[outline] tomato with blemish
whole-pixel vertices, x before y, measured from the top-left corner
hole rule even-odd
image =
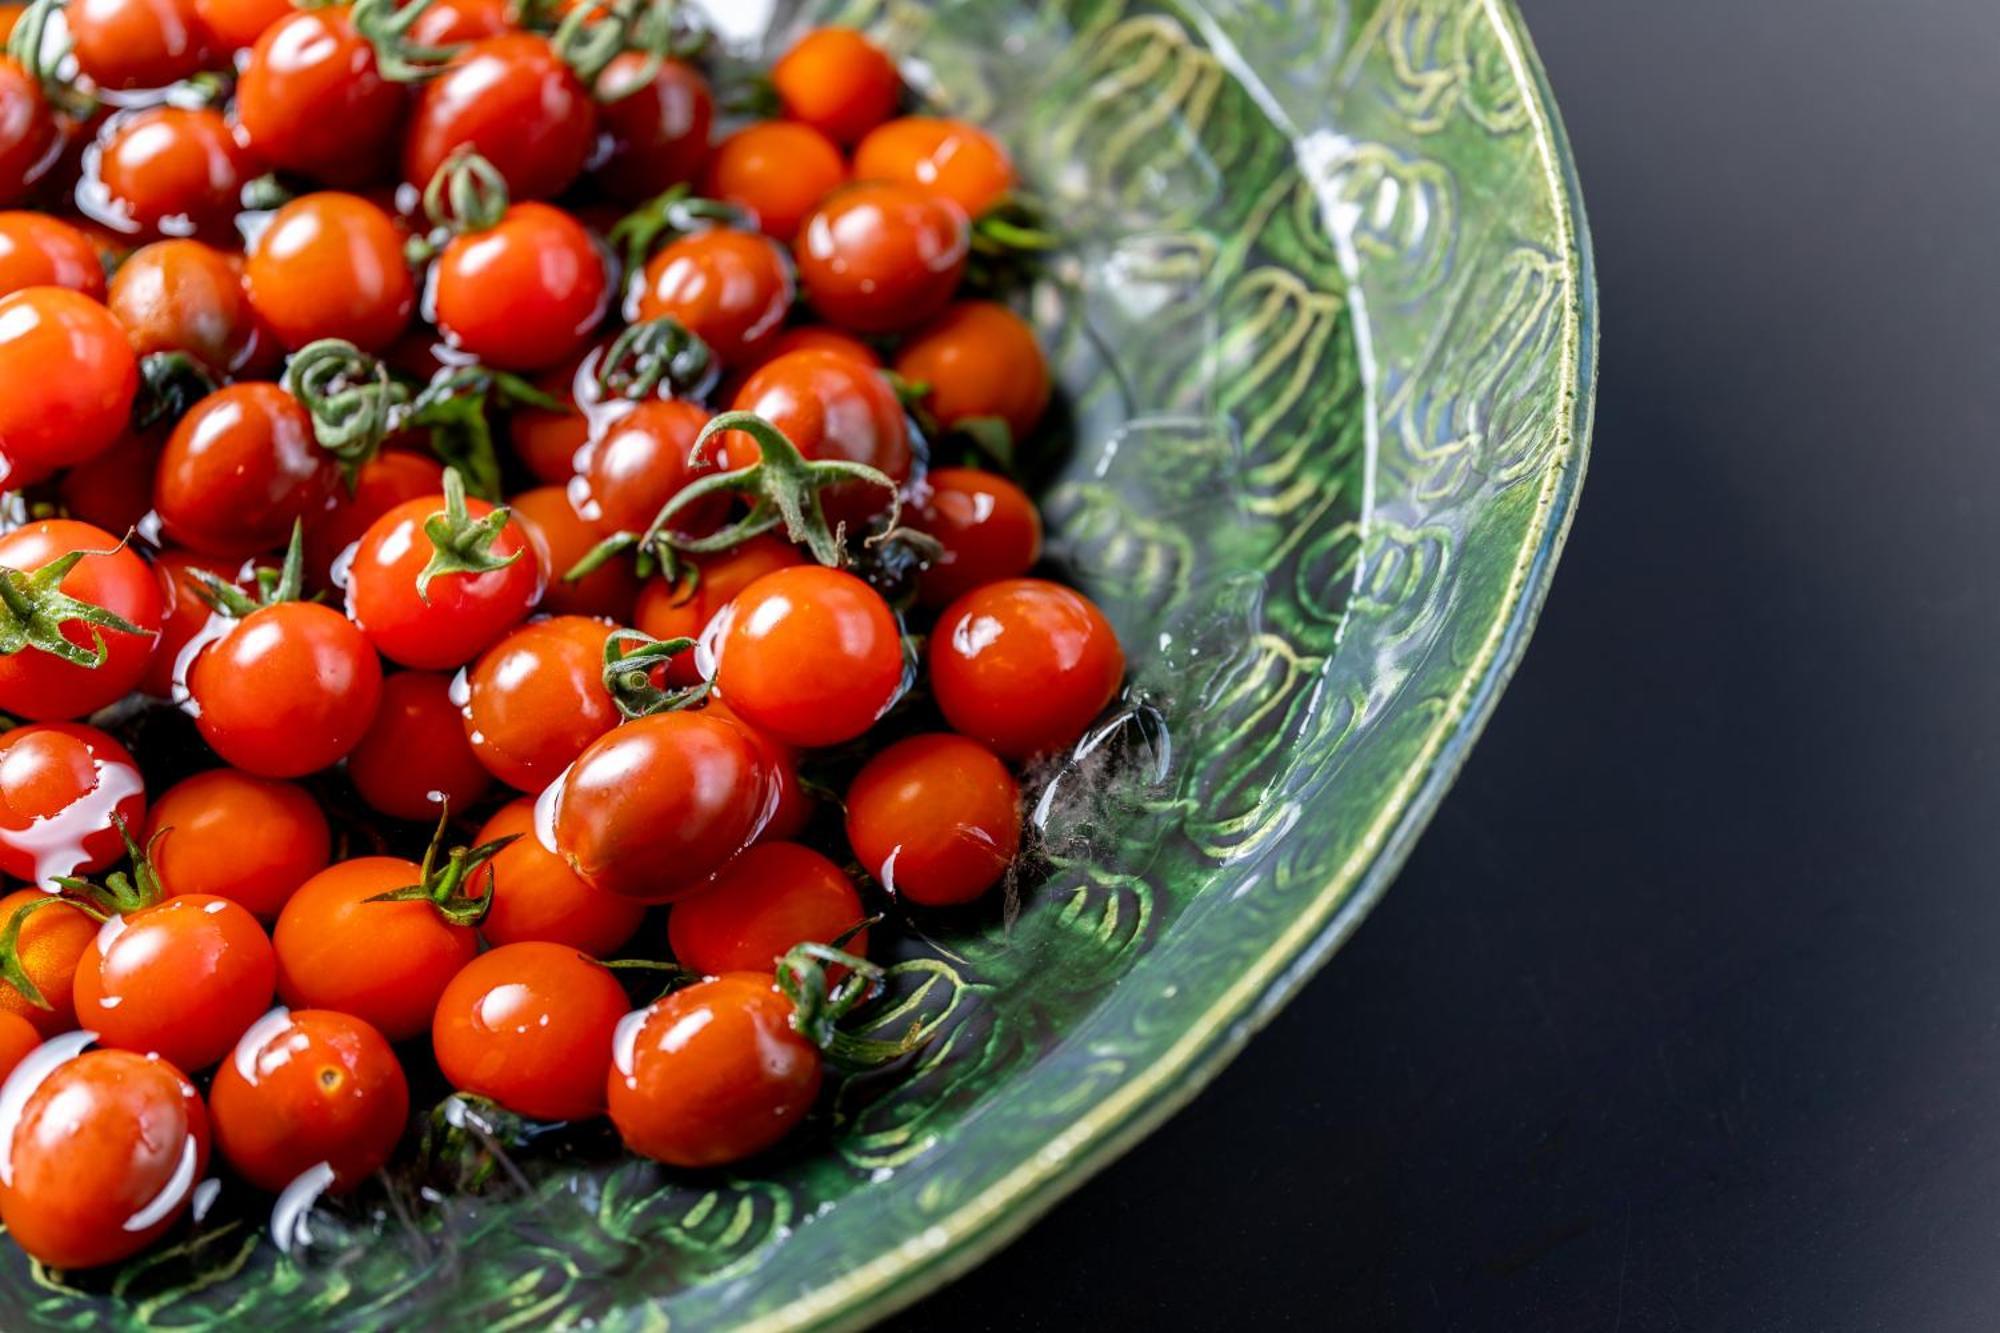
[[[261,327],[242,282],[241,260],[192,239],[168,239],[137,249],[120,265],[110,284],[108,306],[127,331],[133,348],[141,357],[157,353],[185,353],[217,378],[268,367],[277,350]]]

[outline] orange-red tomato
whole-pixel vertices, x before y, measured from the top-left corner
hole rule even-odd
[[[102,261],[92,241],[74,226],[42,213],[29,211],[0,211],[0,297],[31,287],[46,286],[67,288],[100,301],[105,297],[106,286]]]
[[[278,209],[250,251],[243,275],[251,304],[284,346],[292,351],[320,338],[343,338],[366,352],[381,351],[397,340],[415,308],[415,286],[403,255],[403,237],[392,218],[378,206],[356,195],[329,192],[302,196]]]
[[[464,810],[474,805],[492,781],[467,739],[457,704],[451,700],[452,678],[438,673],[411,671],[388,676],[383,683],[382,699],[373,724],[347,758],[347,773],[365,803],[373,810],[398,819],[434,822],[445,809]]]
[[[444,468],[432,455],[405,448],[388,448],[366,462],[356,471],[352,485],[335,486],[328,507],[310,518],[305,533],[305,554],[308,577],[322,587],[331,585],[334,564],[351,547],[357,544],[376,520],[402,503],[441,494]]]
[[[116,825],[120,819],[131,829],[142,827],[146,807],[144,785],[132,756],[108,734],[80,723],[47,723],[15,728],[0,736],[0,871],[48,890],[55,878],[94,873],[116,862],[124,851]]]
[[[238,143],[224,117],[217,111],[162,105],[115,117],[106,125],[98,151],[96,176],[104,189],[108,211],[131,229],[150,234],[192,232],[230,236],[243,185],[258,174],[253,155]]]
[[[481,657],[467,675],[463,692],[463,733],[477,758],[494,776],[524,792],[537,793],[556,780],[584,749],[619,723],[620,715],[602,681],[605,647],[612,628],[602,621],[580,617],[558,617],[530,623],[516,630]]]
[[[580,353],[609,306],[610,278],[595,240],[569,213],[531,201],[511,206],[494,226],[454,237],[444,248],[432,270],[428,293],[433,319],[449,344],[489,365],[518,373],[546,370],[565,363]]]
[[[463,44],[509,32],[514,29],[514,8],[509,0],[434,0],[412,24],[409,33],[410,43],[420,47],[438,48]]]
[[[981,741],[1008,759],[1022,760],[1060,749],[1076,742],[1118,691],[1124,674],[1125,656],[1102,610],[1079,592],[1047,581],[1023,578],[988,584],[961,597],[944,611],[931,637],[931,685],[938,705],[953,729]]]
[[[648,83],[635,90],[633,84],[649,65],[645,54],[629,50],[614,58],[597,78],[599,116],[610,147],[603,160],[593,168],[593,179],[610,195],[629,204],[648,199],[675,186],[697,181],[708,158],[715,103],[708,82],[698,70],[683,61],[669,59],[660,64]]]
[[[839,351],[807,349],[773,359],[749,377],[735,397],[735,410],[754,412],[781,430],[805,458],[852,461],[872,467],[899,483],[909,478],[913,457],[905,412],[885,377],[851,355]],[[834,521],[858,524],[887,508],[891,499],[883,488],[858,481],[832,487],[821,495],[827,514]],[[746,467],[762,456],[755,440],[743,432],[729,432],[721,437],[721,464],[727,471]]]
[[[279,548],[287,541],[295,524],[324,510],[338,482],[331,457],[317,445],[310,413],[278,385],[259,382],[233,384],[199,401],[175,427],[160,458],[154,484],[154,505],[167,538],[203,554],[241,558]]]
[[[42,1040],[76,1029],[73,987],[78,963],[97,935],[99,924],[73,905],[62,903],[38,908],[24,920],[15,946],[24,971],[50,1007],[35,1006],[8,982],[0,979],[0,1012],[25,1020]],[[24,888],[0,898],[0,930],[22,907],[48,901],[48,894],[40,888]]]
[[[243,286],[240,261],[196,240],[168,239],[136,249],[120,266],[110,284],[108,306],[127,332],[134,349],[140,356],[166,352],[185,352],[218,377],[262,366],[276,350],[261,329]]]
[[[883,715],[902,690],[905,668],[900,626],[882,596],[855,575],[814,565],[802,565],[764,575],[736,597],[716,650],[714,682],[717,694],[752,727],[782,742],[803,747],[830,746],[860,737]]]
[[[726,552],[692,559],[695,576],[692,586],[679,580],[655,579],[644,585],[634,615],[635,628],[655,639],[699,638],[718,612],[748,586],[767,573],[804,563],[806,557],[788,541],[774,534],[762,534]],[[669,681],[685,688],[701,681],[692,650],[674,655],[667,668]]]
[[[544,575],[521,525],[508,520],[490,546],[495,558],[519,556],[500,568],[477,572],[439,573],[422,592],[417,581],[435,549],[424,525],[446,510],[443,496],[406,501],[377,519],[362,537],[348,571],[347,613],[385,657],[408,667],[433,670],[455,668],[475,657],[528,615],[539,599]],[[475,498],[466,501],[469,517],[476,521],[495,512],[491,504]]]
[[[875,755],[854,778],[847,796],[846,826],[850,844],[863,866],[901,899],[927,907],[955,906],[973,901],[1000,882],[1019,849],[1021,822],[1019,788],[1009,771],[990,750],[964,737],[939,733],[909,737]]]
[[[978,217],[1000,202],[1014,189],[1018,177],[1007,149],[984,129],[960,120],[915,116],[894,120],[875,129],[855,149],[854,166],[855,179],[893,181],[922,186],[954,200],[970,217]]]
[[[632,937],[647,910],[644,903],[591,888],[563,859],[543,846],[534,831],[534,801],[525,797],[509,803],[494,814],[476,834],[475,846],[510,837],[517,838],[474,874],[474,893],[491,894],[493,901],[481,928],[487,940],[497,945],[534,941],[564,945],[595,957],[607,957]]]
[[[111,919],[97,935],[78,963],[73,992],[79,1025],[97,1033],[103,1046],[157,1055],[186,1070],[200,1070],[218,1061],[233,1048],[239,1035],[271,1005],[276,965],[265,931],[248,911],[230,899],[199,894],[177,896]]]
[[[638,319],[673,318],[706,342],[724,368],[750,364],[780,332],[795,300],[796,286],[791,264],[777,244],[760,235],[719,228],[682,237],[662,249],[647,263],[635,306]]]
[[[266,30],[295,11],[289,0],[195,0],[195,10],[205,29],[212,37],[222,53],[231,54],[251,47]]]
[[[153,650],[162,615],[158,584],[142,559],[109,533],[80,521],[56,519],[33,522],[0,537],[0,568],[32,573],[75,551],[88,552],[61,580],[60,591],[66,596],[122,617],[136,632],[90,625],[74,618],[61,623],[64,640],[89,649],[101,638],[105,654],[95,666],[74,663],[32,646],[0,659],[0,709],[29,720],[50,721],[82,717],[117,701],[139,684]]]
[[[611,971],[572,948],[538,941],[503,945],[473,960],[453,978],[438,1002],[432,1027],[433,1049],[444,1077],[458,1090],[486,1097],[517,1114],[545,1120],[576,1120],[602,1114],[614,1032],[631,1006]]]
[[[353,183],[377,177],[406,105],[403,87],[381,74],[373,44],[355,28],[350,6],[335,5],[292,12],[262,32],[242,64],[236,88],[236,116],[246,145],[269,165],[330,182]]]
[[[350,1191],[387,1163],[404,1131],[409,1111],[408,1081],[394,1051],[375,1027],[351,1015],[323,1010],[278,1010],[250,1026],[215,1076],[208,1101],[217,1148],[237,1172],[258,1188],[276,1193],[322,1164],[332,1175],[326,1186],[333,1192]]]
[[[896,356],[895,369],[903,379],[929,387],[925,401],[938,420],[948,428],[974,418],[996,418],[1004,422],[1016,441],[1027,438],[1048,408],[1051,392],[1050,373],[1038,338],[1027,322],[1003,305],[984,301],[957,303],[912,337]]]
[[[550,486],[564,486],[575,473],[575,459],[589,438],[590,420],[574,408],[574,382],[578,367],[572,363],[534,379],[536,387],[572,407],[560,412],[537,407],[518,407],[508,418],[508,437],[516,456],[534,477]]]
[[[826,856],[794,842],[766,842],[750,849],[720,870],[707,888],[673,905],[668,922],[672,954],[678,963],[704,975],[770,970],[793,947],[801,942],[833,943],[865,917],[862,901],[846,874]],[[867,942],[865,930],[842,945],[848,953],[865,956]]]
[[[420,186],[427,184],[457,148],[469,145],[498,169],[514,200],[548,199],[560,194],[580,175],[595,143],[598,116],[591,95],[543,35],[511,31],[463,46],[444,71],[421,86],[402,150],[404,180]]]
[[[125,435],[139,384],[138,364],[122,328],[103,306],[86,295],[58,287],[31,287],[0,298],[0,471],[0,485],[17,488],[103,452]]]
[[[565,487],[550,485],[516,494],[510,502],[516,520],[530,539],[547,575],[539,610],[556,615],[595,616],[622,624],[630,622],[641,587],[631,560],[611,559],[581,580],[570,581],[563,577],[597,545],[601,535],[596,526],[579,514]]]
[[[0,1084],[4,1081],[26,1056],[41,1044],[43,1037],[30,1022],[15,1013],[0,1007]]]
[[[828,322],[865,334],[899,333],[914,328],[940,313],[954,297],[965,272],[970,253],[970,226],[965,210],[947,197],[913,185],[867,181],[847,187],[827,199],[804,223],[795,246],[799,279],[814,309]]]
[[[149,515],[152,505],[152,479],[164,442],[163,433],[157,430],[129,433],[103,452],[62,472],[56,484],[63,509],[73,518],[113,534],[131,532]]]
[[[329,864],[331,841],[327,820],[313,796],[296,785],[225,768],[198,773],[177,783],[157,798],[145,828],[156,875],[168,895],[195,894],[229,898],[263,920],[273,919],[297,887]]]
[[[750,210],[764,234],[789,245],[803,222],[824,199],[848,180],[848,167],[838,147],[823,134],[804,123],[773,121],[751,124],[722,140],[709,164],[704,194]]]
[[[930,471],[918,496],[910,526],[938,540],[943,552],[919,578],[919,595],[926,605],[941,607],[984,584],[1026,575],[1040,558],[1043,532],[1040,516],[1032,500],[1018,486],[996,474],[973,469],[951,468]]]
[[[580,460],[582,485],[571,489],[580,511],[602,534],[646,532],[665,504],[698,477],[714,470],[713,462],[698,463],[693,456],[694,446],[711,414],[699,405],[681,400],[652,400],[633,404],[613,415],[607,411]],[[676,516],[676,530],[697,533],[717,517],[703,504]]]
[[[171,548],[155,557],[154,573],[161,592],[161,630],[140,682],[141,691],[156,699],[171,700],[186,682],[175,678],[182,669],[181,655],[209,623],[213,613],[201,596],[203,586],[194,574],[200,570],[232,583],[239,562]]]
[[[752,727],[735,713],[720,698],[710,695],[703,709],[711,715],[734,722],[752,735],[759,747],[776,792],[770,816],[758,835],[758,842],[791,840],[801,834],[810,822],[817,802],[806,791],[800,778],[798,755],[794,748]]]
[[[79,69],[100,87],[111,89],[159,89],[201,71],[209,57],[209,40],[192,0],[73,0],[64,11]]]
[[[258,609],[198,652],[186,674],[200,734],[224,761],[259,776],[289,778],[315,772],[341,760],[357,745],[374,719],[382,692],[381,661],[358,629],[337,611],[314,603],[286,602]]]
[[[883,368],[882,358],[869,345],[851,334],[825,326],[807,325],[789,328],[769,345],[765,359],[749,369],[758,369],[770,361],[796,351],[826,351],[849,357],[869,369],[878,370]]]
[[[14,60],[0,58],[0,205],[18,204],[55,164],[63,146],[62,132],[37,79]]]
[[[853,145],[894,114],[901,90],[901,80],[892,61],[879,47],[855,30],[829,27],[806,33],[772,68],[771,77],[787,117],[818,129],[843,146]]]

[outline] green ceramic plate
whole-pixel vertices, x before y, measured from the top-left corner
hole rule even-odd
[[[1055,221],[1077,241],[1035,297],[1067,390],[1066,444],[1044,456],[1054,553],[1115,615],[1134,662],[1133,708],[1080,760],[1038,776],[1036,808],[1048,867],[988,917],[931,924],[892,942],[897,987],[873,1021],[886,1034],[919,1025],[931,1038],[904,1066],[844,1084],[791,1152],[730,1176],[686,1176],[623,1160],[587,1136],[473,1161],[469,1182],[312,1212],[286,1255],[225,1206],[176,1250],[74,1285],[9,1258],[0,1299],[8,1327],[795,1328],[855,1325],[905,1303],[990,1253],[1192,1095],[1334,950],[1383,890],[1461,762],[1522,649],[1563,540],[1582,475],[1593,398],[1594,294],[1582,209],[1555,108],[1517,12],[1507,0],[948,0],[863,0],[810,13],[868,25],[939,101],[1003,131]],[[729,0],[730,23],[760,39],[771,16],[750,0]]]

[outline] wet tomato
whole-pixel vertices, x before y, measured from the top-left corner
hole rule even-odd
[[[1026,493],[1002,476],[974,469],[950,468],[928,472],[919,494],[910,526],[936,539],[943,551],[919,579],[919,594],[925,605],[941,607],[979,586],[1025,575],[1040,558],[1043,531],[1040,515]]]
[[[894,64],[882,50],[862,34],[849,29],[830,27],[808,32],[771,69],[771,77],[787,118],[815,127],[843,146],[852,146],[895,113],[902,85]]]
[[[564,576],[597,545],[601,535],[596,526],[579,514],[565,487],[551,485],[516,494],[510,502],[517,522],[527,534],[547,575],[540,610],[551,614],[601,617],[621,624],[630,622],[641,585],[630,561],[613,559],[580,580],[570,581]]]
[[[196,240],[172,239],[149,244],[133,252],[120,266],[111,282],[108,303],[138,354],[184,352],[219,378],[269,362],[276,350],[262,333],[242,282],[240,261]]]
[[[235,560],[198,554],[175,548],[156,555],[153,568],[161,597],[161,629],[139,686],[151,698],[169,700],[184,696],[185,680],[181,678],[185,665],[179,659],[209,623],[213,613],[203,597],[204,586],[195,575],[197,571],[212,574],[226,582],[233,582],[240,564]]]
[[[570,489],[579,510],[603,535],[622,532],[636,534],[646,532],[662,508],[693,480],[714,470],[714,463],[700,464],[693,458],[694,445],[711,416],[705,408],[680,400],[650,400],[603,413],[593,439],[580,459],[582,483]],[[703,501],[676,517],[676,530],[698,533],[721,517]]]
[[[35,721],[79,718],[117,701],[137,686],[147,667],[161,622],[159,586],[143,560],[111,534],[83,522],[57,519],[34,522],[0,537],[0,570],[29,574],[77,552],[89,552],[60,579],[60,596],[123,619],[135,632],[70,617],[59,622],[63,640],[89,652],[100,638],[104,651],[95,666],[68,660],[33,644],[0,659],[0,710]]]
[[[76,1029],[73,987],[78,963],[97,935],[100,925],[84,912],[68,903],[44,907],[49,895],[41,888],[24,888],[0,898],[0,929],[4,929],[19,910],[32,905],[37,908],[23,920],[15,948],[25,973],[49,1007],[36,1006],[10,983],[0,979],[0,1011],[27,1022],[42,1040]]]
[[[239,69],[235,112],[247,146],[268,165],[334,183],[356,183],[378,176],[405,106],[404,89],[381,74],[373,44],[355,28],[350,6],[337,5],[288,13],[260,35]]]
[[[789,245],[807,217],[849,178],[847,165],[837,145],[809,125],[784,121],[754,123],[732,134],[718,145],[708,168],[704,194],[750,210],[765,235]]]
[[[99,454],[125,435],[139,384],[138,364],[122,328],[103,306],[86,295],[56,287],[32,287],[0,298],[0,463],[5,469],[0,485],[16,488]]]
[[[37,79],[12,59],[0,58],[0,205],[19,203],[56,162],[63,143],[60,128]]]
[[[476,41],[462,48],[442,73],[425,83],[417,98],[403,146],[403,179],[419,186],[427,184],[457,148],[469,145],[498,169],[515,200],[548,199],[560,194],[580,175],[596,139],[597,113],[589,92],[543,36],[524,32],[511,32]]]
[[[228,898],[261,919],[272,920],[298,886],[328,865],[331,845],[329,825],[315,798],[299,786],[226,768],[206,771],[180,781],[156,799],[146,825],[146,839],[157,877],[167,895],[194,894]]]
[[[679,964],[706,975],[772,970],[785,953],[800,942],[832,943],[861,922],[866,912],[852,883],[838,865],[814,850],[791,842],[766,842],[750,849],[723,868],[706,889],[673,905],[668,922],[672,955]],[[840,946],[849,953],[866,956],[865,930]]]
[[[239,1035],[271,1005],[276,965],[265,931],[248,911],[229,899],[200,894],[178,896],[108,920],[78,964],[73,994],[80,1026],[97,1033],[103,1046],[159,1056],[184,1070],[199,1070],[217,1062],[232,1049]]]
[[[383,1035],[361,1018],[325,1010],[279,1008],[249,1027],[216,1074],[208,1097],[216,1147],[238,1174],[260,1189],[275,1193],[318,1167],[331,1175],[326,1186],[335,1193],[351,1190],[387,1163],[404,1131],[409,1113],[409,1089],[402,1066]]]
[[[578,1120],[603,1113],[614,1031],[631,1007],[622,987],[608,969],[574,949],[557,944],[530,942],[504,945],[476,958],[455,976],[439,1000],[432,1026],[433,1048],[444,1078],[460,1091],[489,1098],[507,1110],[541,1120]]]
[[[296,11],[288,0],[195,0],[195,11],[222,54],[233,54],[251,47],[266,30]]]
[[[950,198],[975,219],[1006,199],[1017,183],[1015,167],[1005,147],[984,129],[963,121],[930,117],[905,117],[877,127],[856,148],[854,158],[855,179],[891,181],[921,186]]]
[[[777,244],[760,235],[719,228],[682,237],[652,256],[645,269],[635,305],[638,319],[673,318],[703,340],[725,368],[750,364],[781,331],[795,299],[796,287],[791,264]]]
[[[917,327],[941,312],[957,292],[970,254],[970,226],[964,210],[948,198],[909,184],[868,182],[846,187],[825,201],[802,226],[795,248],[800,280],[814,309],[830,323],[865,334],[894,333]]]
[[[600,122],[609,142],[609,151],[593,169],[593,178],[606,193],[629,204],[649,199],[675,186],[697,181],[707,160],[715,105],[709,84],[699,71],[683,61],[669,59],[661,63],[644,86],[633,87],[648,68],[645,54],[629,50],[612,59],[597,80]]]
[[[75,57],[81,71],[100,87],[117,90],[162,88],[199,72],[207,62],[209,40],[192,0],[74,0],[64,9]]]
[[[348,575],[347,605],[350,616],[383,655],[403,665],[430,670],[454,668],[472,659],[527,616],[541,596],[542,571],[529,541],[519,524],[508,520],[488,547],[492,559],[510,561],[497,569],[439,573],[420,589],[419,580],[436,551],[426,524],[447,512],[446,498],[437,496],[404,502],[375,521],[358,544]],[[473,523],[493,513],[494,507],[481,499],[465,500],[465,514]]]
[[[480,846],[507,837],[517,838],[480,870],[474,880],[474,892],[494,899],[480,930],[495,945],[535,941],[564,945],[594,957],[607,957],[632,937],[647,910],[644,903],[595,889],[583,881],[562,858],[544,847],[534,833],[534,801],[525,797],[505,805],[486,822],[473,841]]]
[[[31,287],[63,287],[101,301],[106,290],[103,265],[95,245],[77,228],[43,213],[27,211],[0,211],[0,297]]]
[[[243,275],[252,306],[287,349],[295,350],[319,338],[341,338],[370,353],[387,348],[403,332],[415,307],[415,286],[404,258],[402,235],[392,218],[378,206],[356,195],[331,192],[301,196],[278,209],[251,249]]]
[[[926,907],[946,907],[972,902],[1000,881],[1018,853],[1021,828],[1019,787],[1003,763],[990,751],[975,741],[949,734],[927,734],[906,738],[875,755],[854,778],[847,795],[846,826],[850,844],[862,865],[902,900]]]
[[[805,458],[841,460],[866,464],[900,483],[909,477],[913,460],[906,415],[886,377],[846,352],[808,349],[773,359],[748,378],[735,398],[735,410],[754,412],[780,429]],[[880,487],[846,482],[823,493],[822,502],[830,519],[857,525],[887,507],[890,499]],[[747,466],[762,456],[756,441],[741,431],[722,436],[721,463],[729,471]]]
[[[163,105],[116,117],[106,125],[98,150],[96,175],[104,190],[109,211],[131,229],[149,234],[197,234],[231,235],[243,185],[258,173],[252,155],[237,142],[227,122],[218,111]]]
[[[153,501],[166,537],[203,554],[242,558],[282,546],[297,523],[324,510],[338,482],[332,460],[317,444],[310,414],[297,400],[277,385],[250,381],[227,387],[199,401],[175,427],[158,462]]]
[[[895,371],[905,380],[927,386],[925,404],[947,429],[976,418],[995,418],[1005,423],[1014,442],[1026,439],[1045,414],[1051,395],[1050,375],[1039,340],[1031,326],[1007,307],[993,302],[965,302],[954,305],[911,338],[896,356]]]
[[[612,628],[601,621],[580,617],[559,617],[533,622],[514,631],[484,655],[466,676],[463,692],[463,731],[479,761],[496,777],[522,791],[538,793],[559,777],[586,747],[617,725],[621,717],[602,680],[605,647]]]
[[[434,822],[445,809],[463,810],[473,806],[492,781],[468,742],[457,705],[451,701],[452,680],[443,674],[411,671],[391,675],[384,681],[381,701],[374,723],[346,759],[348,776],[369,808],[397,819]]]
[[[763,576],[735,597],[715,652],[714,685],[719,696],[750,726],[782,742],[809,748],[834,745],[860,737],[884,714],[903,688],[905,665],[900,627],[883,597],[854,574],[803,564]]]
[[[793,747],[776,740],[746,723],[721,700],[710,695],[703,710],[711,716],[732,721],[752,734],[758,745],[776,793],[771,814],[758,835],[758,842],[789,840],[797,837],[809,825],[816,803],[804,788],[800,777],[797,751]]]
[[[693,582],[655,578],[645,585],[634,613],[634,626],[649,636],[663,641],[678,638],[699,639],[717,613],[752,583],[767,573],[805,563],[805,555],[781,537],[764,533],[729,551],[693,559]],[[668,665],[668,680],[679,687],[697,685],[701,679],[692,650],[675,655]]]
[[[259,776],[286,778],[319,771],[346,756],[358,743],[375,717],[382,691],[381,666],[375,652],[357,628],[338,612],[314,603],[286,602],[259,609],[228,628],[222,637],[200,649],[187,673],[187,685],[202,736],[224,761]]]
[[[1051,582],[1022,578],[988,584],[961,597],[944,611],[931,637],[931,683],[937,703],[951,726],[1010,759],[1021,760],[1061,749],[1077,741],[1116,694],[1124,674],[1125,656],[1102,610],[1082,594]]]
[[[16,728],[0,736],[0,871],[41,888],[51,888],[55,878],[92,873],[115,863],[123,853],[123,842],[115,823],[121,820],[134,831],[142,826],[146,807],[144,786],[132,756],[110,736],[90,726],[76,723],[49,723]]]
[[[581,351],[607,311],[610,294],[608,269],[593,237],[566,212],[533,202],[512,205],[494,226],[454,237],[444,248],[431,273],[429,296],[435,322],[449,344],[491,366],[520,373],[546,370],[569,361]]]
[[[308,578],[320,587],[332,586],[334,565],[348,549],[356,544],[377,519],[402,503],[441,494],[444,467],[430,455],[399,447],[382,451],[357,469],[352,484],[334,486],[329,506],[309,519],[305,533],[305,550]]]

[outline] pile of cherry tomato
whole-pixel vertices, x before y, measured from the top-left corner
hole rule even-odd
[[[811,31],[767,71],[734,71],[662,0],[357,0],[295,8],[285,0],[38,0],[0,9],[0,486],[0,872],[17,883],[0,913],[0,1222],[31,1256],[58,1269],[114,1263],[182,1224],[212,1173],[261,1191],[353,1191],[410,1148],[414,1074],[532,1121],[609,1122],[628,1149],[674,1167],[716,1167],[766,1150],[803,1120],[883,980],[869,930],[990,900],[1023,855],[1022,774],[1082,740],[1124,683],[1124,654],[1096,605],[1042,577],[1038,511],[1001,465],[1049,408],[1049,368],[1008,284],[997,210],[1020,207],[1007,151],[981,128],[923,113],[888,56],[855,31]]]

